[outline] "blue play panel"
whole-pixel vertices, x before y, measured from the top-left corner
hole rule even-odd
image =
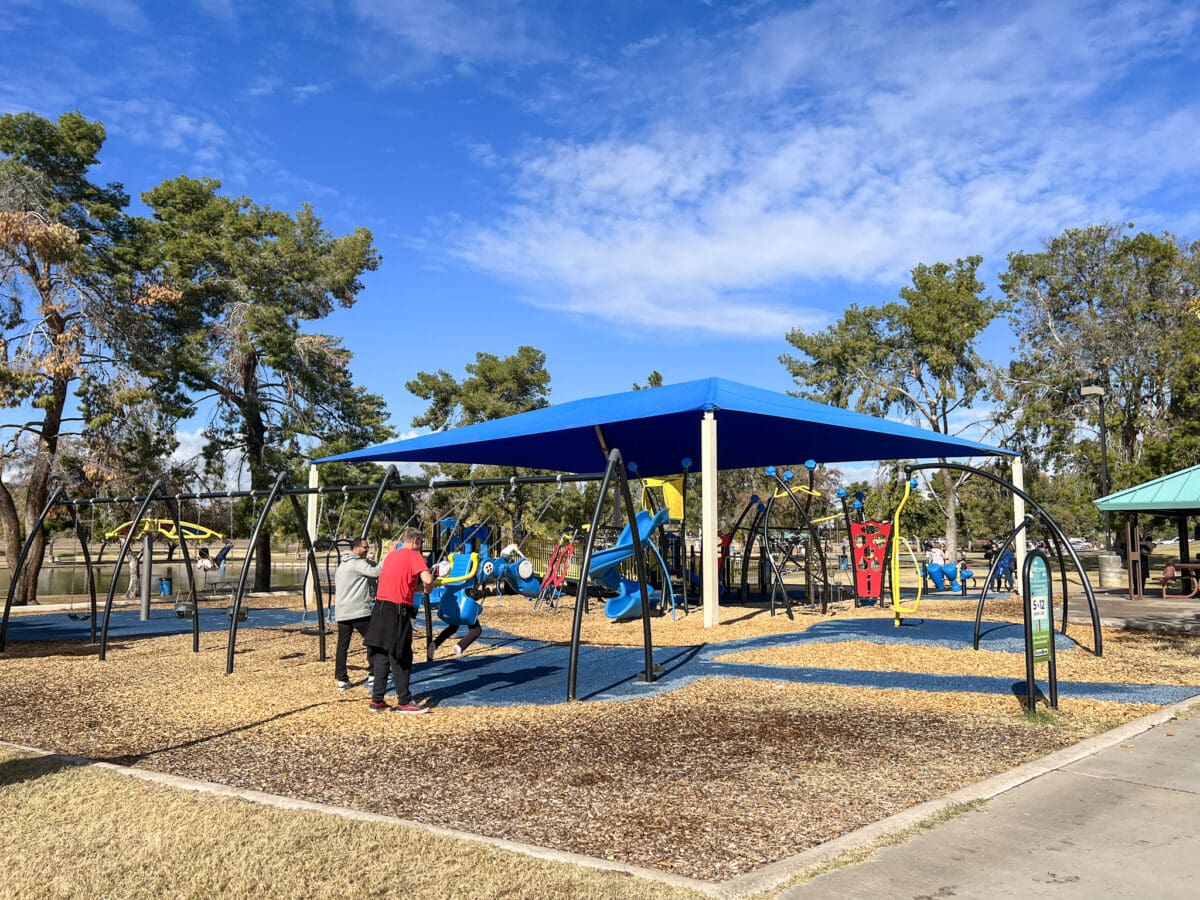
[[[7,639],[11,641],[57,641],[90,640],[91,632],[90,619],[78,620],[70,618],[66,613],[49,613],[36,615],[17,615],[9,618]],[[151,609],[151,618],[141,622],[139,610],[125,608],[113,611],[110,617],[108,634],[109,640],[192,633],[192,619],[176,617],[173,607]],[[300,625],[304,614],[300,611],[268,608],[264,609],[249,609],[247,619],[239,623],[238,628]],[[229,618],[225,605],[217,607],[201,607],[199,611],[199,625],[202,632],[229,631]],[[96,621],[97,636],[100,631],[103,615],[102,609]],[[315,614],[309,613],[309,621],[315,626]]]

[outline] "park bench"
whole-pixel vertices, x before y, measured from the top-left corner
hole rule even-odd
[[[1178,564],[1167,564],[1164,568],[1160,580],[1162,592],[1162,599],[1168,599],[1168,589],[1171,585],[1178,584],[1180,592],[1178,596],[1186,599],[1196,597],[1200,591],[1200,580],[1197,576],[1199,573],[1191,566],[1182,566]],[[1192,578],[1192,587],[1190,593],[1183,594],[1184,577]],[[1189,569],[1189,572],[1182,572],[1181,568]]]

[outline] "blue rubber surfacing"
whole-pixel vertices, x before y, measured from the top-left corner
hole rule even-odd
[[[643,647],[581,646],[577,695],[584,700],[626,700],[662,694],[704,677],[735,677],[774,682],[818,684],[887,690],[1024,694],[1026,683],[1007,678],[782,666],[718,661],[718,657],[741,652],[816,643],[861,642],[970,649],[974,623],[952,620],[908,618],[898,629],[889,618],[824,620],[803,631],[678,647],[655,647],[656,681],[647,683],[637,679],[646,667]],[[565,702],[569,647],[564,643],[534,641],[486,627],[480,640],[501,653],[471,654],[457,660],[447,653],[432,663],[416,662],[412,677],[412,691],[434,705],[463,706],[551,705]],[[1157,704],[1176,703],[1200,692],[1196,687],[1059,681],[1060,697]],[[70,619],[65,613],[14,617],[9,624],[10,641],[87,640],[90,623]],[[114,611],[109,628],[109,640],[191,633],[191,621],[160,611],[147,622],[140,621],[136,610]],[[1018,623],[983,622],[980,649],[1011,653],[1024,653],[1023,631]],[[302,625],[303,613],[291,610],[253,609],[238,629]],[[225,608],[201,608],[201,631],[223,631],[229,628]],[[1069,637],[1055,632],[1056,651],[1087,653]],[[1043,694],[1049,688],[1039,681]],[[355,649],[352,660],[362,655]]]

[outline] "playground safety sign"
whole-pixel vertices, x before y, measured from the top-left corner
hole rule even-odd
[[[1042,551],[1033,551],[1026,560],[1022,580],[1026,658],[1027,704],[1031,712],[1035,709],[1038,690],[1034,673],[1036,666],[1046,666],[1049,683],[1049,707],[1057,708],[1057,685],[1054,636],[1052,585],[1048,561]]]

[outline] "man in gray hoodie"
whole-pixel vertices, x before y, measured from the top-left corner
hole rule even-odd
[[[339,691],[352,687],[347,668],[347,657],[352,636],[355,631],[365,636],[375,598],[377,580],[383,565],[366,560],[369,543],[364,537],[353,541],[350,549],[343,554],[335,574],[335,617],[338,627],[338,634],[335,661],[335,677]],[[371,651],[368,647],[368,671],[371,672]]]

